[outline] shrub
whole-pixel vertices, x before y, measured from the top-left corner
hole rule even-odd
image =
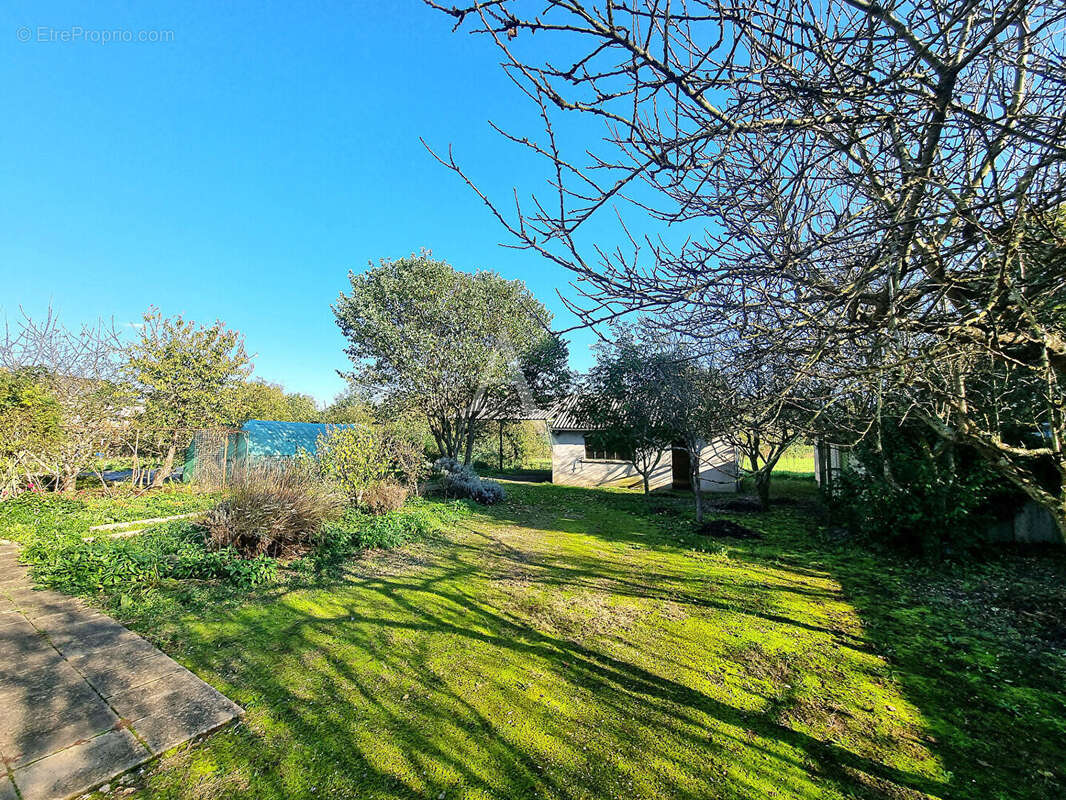
[[[444,457],[435,462],[434,468],[440,475],[442,489],[446,497],[468,498],[484,505],[489,505],[501,502],[505,499],[505,492],[501,484],[493,481],[483,480],[469,468],[452,458]]]
[[[10,370],[0,369],[0,500],[26,489],[33,490],[37,482],[31,475],[40,468],[41,460],[47,461],[62,438],[62,409],[48,387],[45,374],[41,370],[25,369]]]
[[[883,449],[878,451],[874,442],[861,442],[850,452],[855,466],[843,472],[837,489],[829,500],[834,510],[853,531],[862,536],[906,550],[938,556],[979,544],[999,514],[1011,515],[1020,503],[1017,494],[1000,480],[971,449],[961,445],[950,449],[919,423],[905,421],[885,428],[882,435]]]
[[[408,496],[407,488],[393,481],[386,480],[371,484],[363,494],[363,505],[371,514],[380,515],[397,510],[403,506]]]
[[[401,546],[411,541],[422,538],[431,530],[423,518],[411,515],[389,514],[374,519],[359,529],[357,539],[360,547],[368,549],[388,549]]]
[[[229,498],[221,502],[207,514],[204,522],[210,544],[216,549],[232,547],[245,557],[294,555],[312,546],[315,533],[322,524],[339,516],[344,506],[344,496],[329,484],[316,480],[304,469],[294,467],[287,469],[269,469],[249,471],[232,487]]]
[[[333,427],[325,434],[319,437],[317,448],[318,461],[322,473],[337,484],[352,500],[362,504],[363,493],[373,484],[383,479],[388,473],[390,462],[381,436],[369,424],[345,427]]]
[[[416,437],[414,432],[400,422],[393,422],[386,427],[384,439],[384,450],[390,466],[390,470],[414,494],[419,494],[419,482],[429,470],[425,454],[424,441]]]
[[[370,516],[357,509],[350,508],[340,520],[324,525],[315,536],[316,547],[308,556],[309,565],[317,572],[332,567],[359,549],[386,549],[396,547],[424,537],[467,514],[469,510],[461,500],[445,504],[439,502],[416,500],[413,506],[379,516]]]

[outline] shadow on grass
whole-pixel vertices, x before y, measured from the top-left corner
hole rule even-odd
[[[342,580],[292,592],[281,591],[237,607],[155,625],[170,652],[248,709],[247,722],[167,761],[147,786],[157,796],[367,797],[770,797],[1055,797],[1063,766],[1049,762],[1062,729],[1062,682],[1054,689],[1058,666],[1014,663],[1013,643],[992,644],[992,663],[958,635],[969,610],[914,595],[907,587],[929,570],[859,549],[844,550],[821,542],[808,509],[786,509],[742,519],[767,535],[763,541],[716,544],[690,534],[686,500],[557,487],[513,486],[508,503],[471,519],[443,542],[355,560]],[[1007,678],[1000,661],[1010,661],[1013,685],[1033,700],[1036,716],[967,705],[969,696],[992,699]],[[940,657],[954,636],[955,661]]]
[[[950,777],[946,797],[1062,797],[1066,792],[1066,767],[1060,755],[1066,751],[1066,555],[1061,548],[991,550],[978,559],[955,564],[934,564],[855,543],[828,542],[820,529],[821,510],[808,499],[814,496],[808,485],[793,492],[784,488],[800,505],[763,514],[722,515],[763,531],[767,539],[754,542],[730,542],[725,548],[731,559],[814,577],[830,576],[862,621],[859,636],[766,612],[757,606],[758,589],[750,585],[726,601],[694,601],[735,609],[773,622],[831,634],[842,645],[884,657],[891,676],[922,715],[925,742],[938,755]],[[677,522],[621,536],[630,543],[654,550],[694,545],[684,504],[676,505]],[[774,593],[796,590],[774,586]],[[631,508],[634,499],[618,501]]]

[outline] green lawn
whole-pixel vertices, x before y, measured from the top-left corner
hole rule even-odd
[[[139,616],[131,622],[173,656],[247,708],[245,721],[158,761],[136,784],[142,797],[371,798],[631,798],[1006,798],[1061,797],[1066,790],[1066,567],[1060,555],[1008,555],[994,562],[935,568],[825,539],[813,504],[783,507],[768,514],[729,516],[766,534],[764,540],[718,542],[692,536],[686,498],[645,498],[630,493],[511,485],[507,504],[470,515],[432,541],[353,559],[341,576],[301,588],[278,586],[249,597],[189,605],[184,613]]]

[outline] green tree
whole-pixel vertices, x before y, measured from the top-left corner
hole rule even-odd
[[[338,394],[330,404],[320,413],[320,422],[336,424],[371,424],[375,418],[374,410],[368,401],[355,387],[350,387],[346,390]]]
[[[565,371],[565,346],[549,332],[551,315],[520,281],[508,281],[491,271],[464,273],[424,253],[393,261],[384,260],[360,275],[350,274],[351,293],[341,295],[333,310],[342,332],[350,343],[346,351],[356,366],[350,380],[376,398],[397,409],[417,410],[427,418],[440,453],[470,463],[477,427],[486,420],[513,417],[536,402],[530,385],[554,385],[554,381],[544,380],[547,371]]]
[[[630,331],[618,328],[616,340],[600,344],[597,348],[597,361],[587,377],[587,389],[581,403],[583,415],[589,418],[598,429],[594,435],[625,455],[641,476],[645,495],[650,492],[650,478],[671,446],[675,435],[665,392],[662,387],[662,373],[667,367],[663,356],[635,338]]]
[[[251,369],[250,360],[245,350],[243,336],[219,321],[205,327],[180,316],[166,317],[152,308],[145,315],[139,339],[128,347],[127,374],[140,394],[143,405],[143,424],[165,456],[162,467],[157,471],[153,484],[159,486],[172,472],[177,447],[184,445],[194,430],[224,425],[229,422],[230,402],[235,384],[246,379]]]
[[[480,431],[475,444],[475,461],[494,467],[500,470],[529,468],[535,461],[551,463],[551,448],[548,433],[541,421],[523,420],[501,422],[486,427]]]
[[[50,474],[58,491],[69,492],[75,489],[78,476],[92,465],[98,454],[112,450],[128,424],[131,397],[119,379],[119,338],[113,326],[102,321],[72,329],[62,325],[52,308],[44,316],[36,319],[24,314],[14,326],[5,325],[0,335],[0,367],[15,381],[8,386],[11,413],[33,415],[26,403],[36,405],[48,398],[48,416],[58,421],[59,431],[45,440],[32,434],[23,444],[47,445],[41,449],[21,451],[20,459],[24,466],[32,465],[34,474]]]
[[[228,406],[227,417],[229,423],[238,426],[251,419],[303,422],[312,422],[318,420],[319,413],[312,397],[302,394],[286,393],[281,385],[259,379],[248,381],[240,381],[233,384],[229,391],[227,400]]]
[[[390,465],[387,444],[381,430],[369,425],[349,425],[329,428],[326,433],[320,436],[317,443],[317,457],[321,469],[326,476],[344,490],[349,498],[361,505],[364,492],[373,484],[382,479],[389,473]]]
[[[237,427],[250,419],[273,420],[288,420],[289,409],[283,388],[279,385],[260,380],[234,382],[230,387],[226,397],[227,408],[225,414],[227,423]]]
[[[0,500],[14,493],[29,480],[28,476],[48,463],[48,455],[62,439],[62,407],[50,391],[46,375],[35,369],[8,370],[0,368]]]
[[[316,422],[320,420],[320,413],[313,397],[300,393],[286,393],[285,398],[287,409],[287,420],[298,422]]]

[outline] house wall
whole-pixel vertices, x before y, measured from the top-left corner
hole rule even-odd
[[[640,486],[643,478],[629,462],[590,460],[585,458],[584,433],[575,431],[553,431],[551,435],[552,453],[552,481],[557,484],[588,487],[603,486]],[[650,477],[649,484],[652,489],[670,488],[672,484],[672,465],[670,453],[666,452]]]
[[[589,487],[602,486],[640,487],[643,482],[639,473],[629,462],[592,460],[586,459],[584,433],[577,431],[553,431],[551,435],[552,453],[552,481],[557,484]],[[735,492],[737,488],[735,454],[733,448],[720,439],[704,446],[700,461],[700,487],[703,492]],[[672,453],[667,449],[648,482],[652,490],[673,488]]]
[[[723,440],[719,439],[705,444],[700,455],[700,489],[704,492],[736,492],[738,488],[737,483],[737,477],[738,473],[735,448]]]

